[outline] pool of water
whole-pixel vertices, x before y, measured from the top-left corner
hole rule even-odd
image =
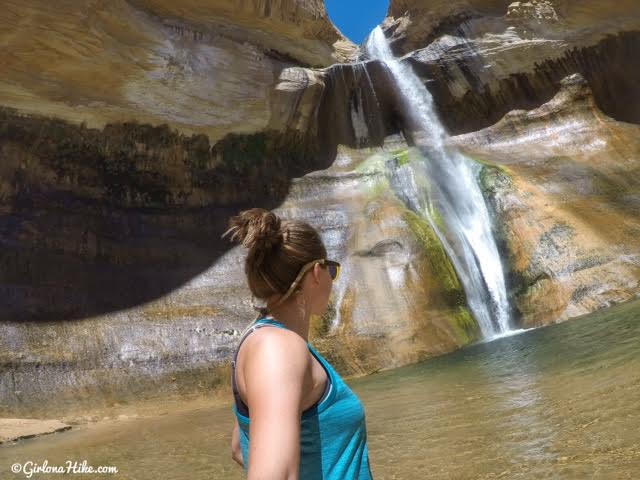
[[[640,300],[565,323],[481,344],[423,363],[350,381],[366,407],[372,469],[376,479],[636,479],[640,478]],[[119,467],[118,475],[91,475],[35,474],[30,478],[108,478],[144,480],[173,479],[242,479],[242,470],[229,459],[229,440],[232,418],[229,405],[215,404],[120,422],[84,426],[62,433],[0,446],[0,478],[26,478],[9,472],[12,463],[31,461],[38,464],[65,465],[65,460],[86,461],[89,466],[112,465]]]

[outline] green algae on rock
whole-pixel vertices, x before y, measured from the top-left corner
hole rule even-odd
[[[485,195],[498,220],[496,232],[509,268],[511,293],[523,326],[537,326],[560,321],[635,297],[640,279],[638,232],[640,225],[637,208],[631,207],[637,202],[638,180],[636,173],[640,156],[639,127],[614,120],[603,114],[596,105],[586,80],[577,74],[563,80],[562,88],[552,100],[535,110],[511,112],[495,125],[475,133],[453,137],[452,142],[473,156],[491,160],[495,166],[484,166],[479,177]]]
[[[345,278],[338,282],[326,315],[313,321],[312,332],[320,350],[346,374],[360,375],[425,359],[471,344],[480,337],[458,277],[428,221],[408,209],[390,185],[391,172],[424,162],[410,136],[390,136],[403,130],[403,107],[388,69],[379,60],[334,64],[356,58],[358,52],[332,27],[320,1],[245,2],[237,9],[228,2],[189,0],[187,10],[162,0],[93,3],[84,7],[31,0],[0,11],[0,37],[6,45],[0,91],[0,291],[5,302],[0,317],[0,400],[7,413],[131,399],[144,395],[212,390],[227,381],[226,361],[253,313],[241,269],[242,253],[219,240],[229,216],[251,205],[274,209],[286,217],[305,219],[320,229],[331,253],[345,264]],[[626,0],[612,4],[555,0],[526,5],[502,0],[437,1],[393,0],[385,27],[394,45],[429,88],[450,132],[478,131],[449,140],[482,165],[479,180],[495,218],[494,231],[508,275],[509,293],[521,326],[537,326],[561,321],[636,297],[640,280],[638,126],[637,94],[638,2]],[[428,213],[439,230],[447,223],[436,208]],[[417,176],[417,188],[428,189],[428,178]]]

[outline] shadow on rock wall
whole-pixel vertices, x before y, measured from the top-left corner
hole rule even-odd
[[[108,124],[101,130],[77,126],[61,120],[21,115],[16,110],[0,109],[0,289],[0,321],[52,321],[78,319],[141,304],[168,293],[207,269],[231,244],[220,238],[230,216],[249,206],[275,207],[287,194],[291,178],[329,165],[335,156],[335,148],[319,148],[298,132],[264,132],[247,135],[228,135],[213,146],[205,135],[188,136],[172,131],[167,125],[151,126],[134,123]]]

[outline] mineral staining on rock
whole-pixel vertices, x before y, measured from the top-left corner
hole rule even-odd
[[[291,177],[331,165],[336,146],[320,151],[316,127],[279,121],[282,111],[297,108],[278,102],[279,74],[288,68],[325,67],[355,52],[329,22],[321,2],[244,2],[239,10],[227,2],[192,2],[182,11],[169,1],[93,2],[82,6],[35,1],[6,3],[0,14],[3,74],[0,83],[0,245],[0,295],[3,307],[0,313],[0,395],[3,413],[31,413],[39,408],[64,409],[66,403],[107,403],[149,391],[172,393],[211,387],[225,378],[220,365],[226,359],[246,318],[230,317],[216,305],[242,302],[246,294],[241,281],[226,289],[220,278],[206,278],[212,263],[230,270],[223,278],[236,280],[237,265],[223,263],[228,245],[219,239],[229,217],[245,206],[275,207],[286,196]]]
[[[321,172],[310,174],[294,182],[289,197],[277,211],[285,216],[302,216],[320,227],[331,257],[341,259],[344,274],[334,287],[333,308],[323,320],[325,326],[314,340],[321,350],[334,359],[344,372],[360,374],[394,366],[448,351],[478,339],[478,328],[466,309],[464,296],[455,272],[428,223],[408,210],[391,189],[387,180],[388,170],[398,149],[392,139],[386,147],[374,150],[353,150],[342,147],[333,166]]]
[[[313,321],[314,342],[346,374],[362,374],[419,360],[467,345],[480,337],[455,272],[428,223],[407,208],[388,182],[389,170],[419,161],[402,136],[401,107],[387,70],[377,61],[350,63],[360,53],[329,22],[320,1],[248,1],[232,8],[228,2],[189,0],[184,8],[163,0],[91,3],[80,7],[34,0],[27,2],[8,1],[0,14],[3,74],[0,80],[0,294],[5,306],[0,314],[0,397],[4,415],[69,409],[75,404],[107,404],[148,394],[182,393],[216,388],[229,377],[224,363],[253,312],[242,273],[242,251],[218,240],[228,217],[240,209],[257,205],[309,221],[320,229],[332,254],[345,264],[345,276],[336,284],[327,315]],[[638,296],[640,275],[639,103],[636,85],[639,79],[640,11],[638,2],[469,0],[437,1],[393,0],[384,25],[396,54],[404,56],[426,84],[457,147],[484,165],[479,179],[494,214],[495,228],[520,326],[536,326],[563,320]]]
[[[638,123],[640,119],[638,95],[632,81],[640,76],[640,64],[635,54],[640,42],[640,3],[629,0],[606,5],[597,0],[583,1],[579,5],[562,0],[529,2],[487,1],[420,2],[408,0],[393,2],[386,25],[397,54],[405,54],[417,72],[424,77],[441,113],[442,121],[452,133],[464,133],[490,126],[512,109],[532,109],[551,99],[559,89],[561,80],[574,73],[580,73],[587,79],[602,110],[610,116],[619,120]]]
[[[503,172],[487,169],[482,177],[484,188],[498,218],[511,270],[515,301],[521,315],[523,325],[534,326],[574,317],[614,303],[632,299],[637,295],[640,281],[640,218],[638,207],[640,199],[640,126],[614,121],[600,111],[584,78],[575,74],[562,81],[562,88],[551,101],[532,111],[513,111],[491,128],[453,138],[455,143],[470,153],[504,166]]]

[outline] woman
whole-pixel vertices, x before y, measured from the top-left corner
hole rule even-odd
[[[289,480],[293,479],[368,480],[372,478],[369,466],[364,410],[360,401],[323,357],[308,342],[310,317],[325,313],[333,281],[338,277],[340,265],[328,259],[325,248],[319,234],[308,224],[300,221],[280,220],[274,213],[261,209],[250,209],[229,220],[229,230],[225,234],[248,249],[245,268],[249,287],[254,296],[266,302],[258,318],[242,337],[232,363],[232,384],[234,393],[236,422],[232,436],[232,457],[248,471],[249,480]]]

